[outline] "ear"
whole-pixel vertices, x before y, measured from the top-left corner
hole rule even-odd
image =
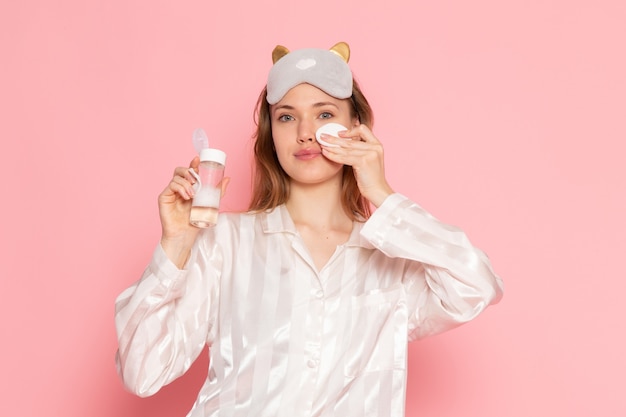
[[[331,48],[330,47],[330,51],[333,52],[343,59],[346,63],[348,63],[350,56],[350,49],[348,44],[344,42],[340,42],[336,44]]]
[[[290,52],[287,48],[281,45],[277,45],[274,49],[272,53],[272,59],[274,64],[280,59]]]

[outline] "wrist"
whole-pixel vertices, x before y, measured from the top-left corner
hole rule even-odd
[[[160,243],[163,250],[167,256],[179,269],[183,269],[189,258],[193,244],[193,240],[183,237],[168,237],[162,236]]]
[[[386,186],[376,191],[371,193],[371,196],[367,196],[368,200],[377,208],[380,207],[387,198],[394,193],[393,189],[387,185]]]

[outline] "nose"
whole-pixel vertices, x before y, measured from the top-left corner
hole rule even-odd
[[[315,141],[315,128],[313,123],[306,121],[301,121],[298,126],[297,139],[298,143],[304,143],[308,141],[312,142]]]

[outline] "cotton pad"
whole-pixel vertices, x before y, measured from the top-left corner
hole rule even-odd
[[[318,142],[322,145],[330,147],[339,147],[339,145],[333,144],[326,142],[319,137],[323,134],[327,134],[335,137],[339,137],[338,132],[349,130],[344,126],[337,123],[329,123],[322,126],[316,131],[315,135]]]

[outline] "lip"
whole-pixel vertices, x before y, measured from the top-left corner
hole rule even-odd
[[[294,155],[297,159],[308,160],[315,158],[320,155],[321,155],[321,151],[319,150],[309,149],[305,149],[295,153]]]

